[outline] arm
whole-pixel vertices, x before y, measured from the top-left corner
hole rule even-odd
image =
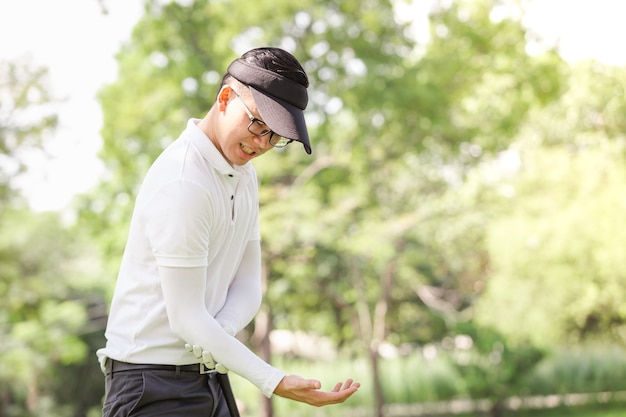
[[[180,335],[182,339],[193,345],[200,345],[201,349],[210,352],[215,360],[255,384],[268,398],[273,393],[282,397],[316,406],[321,406],[343,402],[358,390],[360,384],[354,382],[350,379],[343,384],[339,383],[329,392],[321,391],[321,384],[318,380],[307,379],[294,375],[285,376],[282,372],[270,366],[255,355],[235,338],[227,334],[221,326],[204,308],[203,294],[205,267],[184,268],[159,267],[168,316],[173,331]]]
[[[260,276],[261,272],[261,252],[259,240],[255,240],[248,243],[244,254],[237,272],[229,288],[227,298],[225,303],[221,310],[216,314],[215,318],[220,325],[225,329],[227,333],[233,336],[243,329],[255,316],[261,304],[262,296],[262,292]]]
[[[247,379],[261,390],[266,396],[270,396],[285,374],[266,363],[235,338],[227,334],[205,308],[204,294],[206,267],[190,267],[186,268],[172,267],[159,267],[159,273],[169,321],[173,332],[190,344],[202,346],[206,350],[212,353],[214,359],[228,368]]]

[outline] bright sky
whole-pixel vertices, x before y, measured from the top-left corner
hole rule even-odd
[[[608,64],[626,66],[626,49],[623,45],[623,41],[626,37],[626,26],[623,22],[626,10],[626,1],[620,0],[535,0],[529,9],[525,24],[534,28],[544,36],[555,40],[560,39],[560,52],[565,59],[573,61],[588,58],[595,58]]]
[[[67,97],[68,101],[58,107],[60,126],[54,137],[47,139],[46,145],[53,158],[35,161],[37,167],[22,185],[34,210],[59,210],[66,206],[74,195],[87,190],[96,183],[102,172],[102,167],[95,156],[102,143],[99,134],[102,122],[101,111],[94,95],[103,84],[115,81],[117,68],[114,56],[123,41],[129,38],[132,28],[143,12],[140,0],[102,0],[110,13],[103,15],[99,0],[0,0],[0,60],[10,60],[30,55],[34,64],[49,67],[53,93],[58,97]],[[574,60],[593,57],[614,65],[626,65],[626,50],[621,43],[626,37],[626,26],[621,22],[626,10],[626,2],[619,0],[535,0],[525,22],[552,39],[560,39],[562,55],[567,59]]]
[[[55,108],[59,116],[59,126],[54,136],[46,139],[45,146],[51,154],[50,160],[35,156],[28,176],[19,183],[29,198],[31,206],[36,210],[59,210],[66,206],[75,194],[86,191],[96,183],[103,170],[96,156],[101,144],[99,132],[102,125],[102,113],[94,95],[103,84],[112,82],[116,79],[117,67],[114,57],[123,42],[130,37],[131,30],[143,12],[141,0],[102,0],[109,13],[104,15],[99,0],[0,0],[0,60],[12,60],[28,56],[33,64],[48,67],[53,96],[68,99]]]

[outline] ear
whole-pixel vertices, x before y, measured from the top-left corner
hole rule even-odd
[[[232,88],[228,85],[224,85],[219,92],[217,98],[218,105],[220,111],[224,111],[228,103],[232,98],[234,94]]]

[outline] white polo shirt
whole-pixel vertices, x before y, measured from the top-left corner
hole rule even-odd
[[[207,137],[196,125],[199,120],[191,119],[182,135],[160,155],[148,172],[137,197],[128,237],[111,306],[105,335],[107,339],[106,347],[98,351],[98,356],[131,363],[184,365],[196,362],[194,357],[184,349],[184,342],[170,328],[158,274],[158,267],[207,267],[206,308],[213,318],[224,305],[229,286],[239,266],[248,242],[260,239],[258,220],[258,186],[255,171],[251,164],[231,167]],[[264,369],[249,370],[258,374]]]

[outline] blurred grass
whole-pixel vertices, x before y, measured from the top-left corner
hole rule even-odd
[[[313,379],[321,380],[323,390],[327,391],[331,390],[337,382],[342,382],[349,378],[361,383],[362,387],[347,403],[335,405],[331,408],[318,408],[277,397],[273,401],[276,416],[289,415],[296,415],[304,417],[327,416],[346,416],[353,415],[353,407],[372,409],[373,403],[371,392],[372,384],[369,369],[365,361],[360,359],[352,360],[348,359],[329,362],[322,361],[314,362],[303,360],[296,360],[277,358],[273,361],[273,365],[289,374],[294,374]],[[233,374],[231,377],[233,389],[237,398],[243,401],[245,408],[244,416],[260,416],[261,396],[260,391],[247,381]]]
[[[542,361],[526,380],[519,395],[544,395],[574,393],[588,393],[626,390],[626,350],[618,346],[608,345],[560,349]],[[307,378],[320,379],[323,390],[331,390],[336,383],[351,377],[362,384],[361,389],[345,403],[321,408],[317,408],[276,397],[273,401],[275,416],[296,415],[300,417],[367,417],[373,415],[374,395],[369,364],[366,359],[345,357],[332,361],[310,361],[299,359],[275,358],[274,365],[289,374],[297,374]],[[435,360],[425,360],[418,350],[411,355],[388,360],[380,359],[380,375],[386,404],[409,404],[444,401],[468,397],[464,390],[465,385],[445,356],[441,355]],[[243,416],[260,416],[261,395],[258,389],[237,375],[231,374],[232,383],[236,396],[245,406]],[[566,416],[587,417],[617,417],[616,412],[611,410],[603,412],[576,407],[550,410],[511,411],[505,414],[518,417],[535,416],[558,417]],[[595,409],[602,408],[605,404],[598,404]],[[619,416],[626,415],[622,407]]]
[[[615,404],[609,405],[598,405],[575,408],[560,408],[548,410],[534,410],[522,411],[506,415],[506,416],[517,417],[623,417],[626,413],[623,405]],[[470,417],[477,417],[473,415]]]
[[[529,394],[540,395],[580,392],[626,391],[626,350],[616,345],[596,345],[559,349],[539,364],[531,374],[527,382]]]

